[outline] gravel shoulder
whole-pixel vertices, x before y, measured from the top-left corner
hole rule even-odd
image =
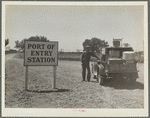
[[[128,81],[124,79],[116,78],[107,81],[107,82],[104,86],[100,86],[95,79],[91,78],[91,82],[81,82],[82,78],[81,73],[82,70],[80,61],[59,61],[57,69],[57,73],[56,86],[59,91],[52,91],[53,68],[48,66],[33,66],[29,67],[29,78],[28,89],[31,91],[25,91],[25,68],[23,65],[23,59],[20,59],[13,57],[7,61],[6,65],[5,90],[5,106],[8,108],[144,108],[144,64],[138,64],[140,70],[138,79],[135,85],[130,85]]]

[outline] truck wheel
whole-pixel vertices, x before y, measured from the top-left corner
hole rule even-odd
[[[105,81],[105,78],[101,76],[98,76],[98,81],[100,85],[104,85]]]
[[[131,84],[135,84],[136,82],[136,78],[134,73],[133,72],[130,76],[130,80]]]
[[[99,77],[96,78],[98,83],[99,83]]]
[[[131,80],[131,84],[135,84],[136,82],[136,78],[131,78],[130,82]]]

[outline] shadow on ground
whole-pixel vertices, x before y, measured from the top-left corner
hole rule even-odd
[[[96,79],[95,81],[91,81],[89,82],[98,83]]]
[[[106,80],[105,84],[104,85],[104,86],[113,87],[115,89],[127,89],[131,90],[136,89],[144,89],[144,84],[137,81],[135,82],[137,83],[133,84],[127,79],[123,78],[114,78]]]
[[[46,90],[48,91],[44,90],[46,91],[40,90],[42,91],[38,90],[26,90],[29,92],[34,92],[41,93],[45,93],[58,92],[69,92],[71,90],[67,89],[56,89],[54,90]]]

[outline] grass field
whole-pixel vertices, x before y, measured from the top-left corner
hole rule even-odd
[[[53,68],[50,66],[29,66],[29,76],[28,91],[25,90],[25,68],[23,65],[23,59],[18,57],[18,55],[13,55],[15,56],[9,59],[7,54],[6,56],[7,63],[5,65],[6,70],[5,85],[5,107],[8,108],[144,108],[144,77],[143,73],[144,67],[142,63],[138,65],[140,70],[139,74],[139,78],[137,80],[136,84],[134,85],[129,84],[128,81],[120,78],[116,78],[108,81],[104,86],[100,86],[95,79],[91,78],[91,82],[82,82],[82,70],[80,61],[70,61],[60,60],[58,63],[57,70],[56,85],[57,91],[53,91],[52,87],[53,77]]]

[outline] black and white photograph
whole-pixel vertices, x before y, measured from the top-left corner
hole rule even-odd
[[[125,117],[148,116],[148,2],[144,1],[122,2],[100,2],[96,1],[90,2],[59,2],[49,1],[41,2],[3,1],[2,4],[2,74],[2,117],[9,117],[62,117],[113,117],[115,116],[120,117],[127,116]]]

